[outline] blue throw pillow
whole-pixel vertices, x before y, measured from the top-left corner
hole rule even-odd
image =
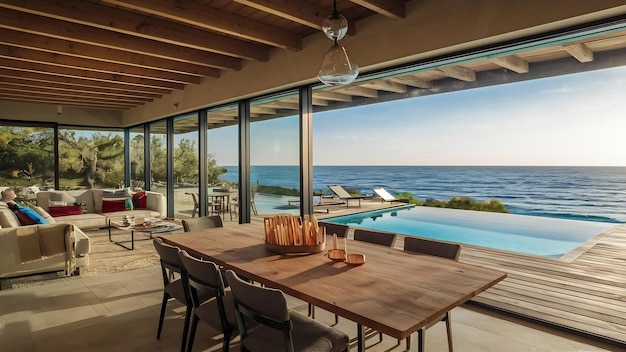
[[[24,207],[20,205],[16,205],[17,208],[24,214],[25,214],[32,219],[35,223],[36,224],[47,224],[47,222],[39,213],[32,209],[27,207]]]

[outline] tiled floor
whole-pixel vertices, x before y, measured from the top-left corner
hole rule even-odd
[[[0,291],[0,351],[24,351],[113,351],[117,352],[138,351],[180,351],[183,308],[180,304],[170,303],[160,341],[155,340],[162,289],[159,267],[151,267],[121,273],[61,280],[38,286]],[[619,351],[619,347],[516,319],[469,305],[452,310],[453,334],[455,351]],[[218,351],[221,347],[221,341],[217,333],[201,323],[198,330],[194,351]],[[444,323],[427,330],[426,351],[447,351]],[[378,345],[376,339],[369,340],[369,344],[375,344],[367,351],[403,351],[405,344],[396,346],[396,340],[387,337]],[[355,336],[356,325],[341,318],[339,328]],[[333,315],[317,309],[317,319],[329,324],[333,323]],[[290,299],[290,305],[299,311],[306,312],[306,303]],[[236,338],[230,350],[239,350]],[[413,335],[413,345],[411,350],[416,350],[416,335]]]

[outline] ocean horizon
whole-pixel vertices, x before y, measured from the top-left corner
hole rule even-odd
[[[315,165],[313,169],[313,190],[329,193],[328,185],[337,184],[349,189],[357,189],[363,194],[372,194],[375,187],[383,187],[393,194],[409,192],[416,198],[422,200],[430,199],[447,200],[453,197],[470,197],[479,201],[494,199],[501,201],[511,213],[516,214],[602,222],[626,222],[626,167],[610,166],[606,167],[590,166],[329,166]],[[299,166],[255,166],[251,168],[251,183],[269,186],[277,186],[295,189],[299,188]],[[238,166],[223,166],[228,170],[221,179],[228,182],[237,182]]]

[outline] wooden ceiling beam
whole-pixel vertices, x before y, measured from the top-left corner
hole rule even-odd
[[[396,93],[406,93],[408,89],[406,85],[398,83],[385,79],[381,79],[372,81],[360,83],[359,86],[379,90]]]
[[[70,40],[95,45],[153,56],[222,69],[233,70],[241,70],[241,59],[199,50],[137,37],[121,33],[117,33],[102,29],[41,16],[5,8],[0,13],[0,27],[62,39]]]
[[[117,63],[137,67],[147,68],[170,72],[199,76],[219,77],[220,70],[212,67],[209,67],[146,55],[67,40],[47,37],[40,35],[17,31],[4,28],[0,28],[0,43],[8,45],[30,49],[39,50],[82,58],[98,60],[105,62]]]
[[[218,34],[197,28],[186,26],[182,24],[164,20],[120,9],[79,0],[49,1],[44,0],[7,0],[2,2],[2,6],[16,10],[113,31],[163,42],[240,58],[266,62],[269,58],[269,47]]]
[[[313,5],[304,1],[282,0],[233,0],[236,2],[256,9],[309,27],[317,30],[321,30],[321,23],[327,16],[331,14],[328,10]],[[356,22],[347,17],[348,23],[348,34],[356,34]]]
[[[332,91],[324,90],[320,90],[318,91],[314,91],[313,94],[313,98],[320,98],[326,100],[336,101],[347,102],[352,102],[352,96],[347,94],[344,94]]]
[[[153,101],[153,99],[147,98],[115,97],[103,94],[88,92],[69,91],[46,88],[36,87],[18,86],[10,84],[5,84],[0,82],[0,94],[5,93],[13,93],[17,94],[22,93],[26,95],[34,93],[37,94],[45,94],[61,98],[62,97],[67,97],[99,100],[108,101],[113,101],[125,103],[131,103],[135,104],[149,102]]]
[[[396,77],[390,78],[389,81],[417,88],[421,88],[428,89],[432,88],[432,82],[428,81],[414,76],[408,75],[410,76]]]
[[[23,71],[18,71],[8,68],[0,68],[0,77],[16,78],[22,80],[27,80],[39,82],[61,84],[69,86],[77,87],[81,89],[108,89],[115,91],[130,93],[140,93],[157,94],[162,95],[171,93],[171,89],[162,87],[145,87],[125,84],[118,82],[95,81],[87,79],[53,75],[44,73]]]
[[[188,0],[179,0],[175,1],[165,0],[152,0],[148,2],[144,0],[101,0],[102,2],[123,7],[192,25],[236,37],[276,47],[298,51],[302,49],[302,38],[298,35],[278,27],[259,22],[252,19]]]
[[[91,103],[60,100],[49,99],[41,98],[33,98],[13,96],[0,96],[0,100],[11,101],[16,101],[32,103],[50,104],[68,106],[72,106],[88,108],[96,109],[111,110],[126,110],[130,108],[125,105],[106,104],[95,102]]]
[[[406,8],[404,0],[350,0],[354,3],[367,8],[373,11],[388,17],[396,19],[403,19],[406,15]]]
[[[11,97],[14,98],[20,98],[29,101],[45,102],[64,105],[71,105],[78,104],[92,106],[105,106],[113,108],[130,108],[139,105],[134,103],[122,103],[115,101],[105,101],[91,98],[87,99],[67,97],[60,97],[53,95],[34,93],[29,93],[23,94],[10,92],[6,93],[0,92],[0,100],[2,97],[7,98]]]
[[[347,86],[345,87],[341,87],[333,90],[334,91],[345,94],[370,98],[378,98],[378,92],[376,89],[372,89],[361,86]]]
[[[449,66],[445,67],[441,67],[437,69],[448,77],[468,82],[472,82],[476,81],[476,72],[472,70],[459,66]]]
[[[117,75],[113,74],[87,71],[76,69],[49,65],[4,58],[0,58],[0,68],[4,68],[38,73],[61,76],[88,79],[95,81],[103,81],[123,83],[129,85],[152,87],[158,87],[172,89],[183,89],[184,85],[180,83],[152,80],[154,79],[141,78]]]
[[[63,55],[34,50],[30,49],[18,48],[0,44],[0,57],[57,66],[71,68],[87,70],[97,72],[116,74],[127,76],[153,79],[186,84],[199,84],[201,80],[200,77],[137,67],[123,65]]]
[[[578,44],[565,45],[564,47],[566,51],[581,63],[590,62],[594,61],[594,52],[587,46],[583,43],[576,43]]]
[[[525,60],[513,55],[508,55],[510,56],[499,57],[492,60],[495,63],[500,66],[508,69],[517,73],[529,73],[529,63]]]
[[[113,97],[123,97],[140,98],[155,99],[161,97],[161,94],[138,92],[131,92],[104,88],[100,88],[70,85],[61,83],[49,82],[32,80],[23,78],[7,77],[0,76],[0,84],[4,84],[6,86],[10,85],[38,89],[40,88],[45,89],[54,89],[59,91],[63,91],[79,93],[85,92],[86,93],[96,93]]]

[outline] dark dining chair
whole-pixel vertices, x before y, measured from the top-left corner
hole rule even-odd
[[[347,237],[347,235],[349,230],[349,226],[341,224],[337,224],[326,222],[318,222],[318,226],[326,228],[326,234],[331,235],[335,234],[339,237],[343,238]],[[308,316],[315,318],[315,306],[309,303],[308,306]],[[338,324],[338,317],[339,316],[335,315],[335,324]]]
[[[334,352],[348,351],[349,345],[349,337],[343,332],[320,323],[310,318],[288,309],[285,296],[282,291],[266,287],[254,285],[242,280],[231,270],[226,270],[226,277],[232,291],[241,339],[241,351],[255,351],[290,352],[301,351]],[[253,329],[248,330],[246,324],[249,320],[259,324]]]
[[[326,228],[326,234],[329,235],[337,234],[337,237],[346,237],[348,233],[349,229],[348,225],[330,223],[328,222],[323,222],[322,221],[318,222],[318,224],[321,228],[322,226]]]
[[[462,247],[458,244],[407,236],[404,240],[404,250],[406,251],[435,256],[458,261]],[[452,334],[451,327],[450,312],[446,312],[441,318],[435,320],[418,331],[419,346],[418,351],[424,351],[425,335],[425,331],[432,326],[441,321],[445,321],[446,325],[447,336],[449,352],[453,352]],[[410,336],[406,338],[406,349],[410,350]]]
[[[397,236],[396,234],[387,232],[374,231],[362,229],[354,229],[354,240],[362,241],[389,247],[393,247]]]
[[[190,295],[193,308],[191,319],[191,324],[187,341],[187,352],[191,352],[193,347],[198,321],[203,321],[216,330],[223,333],[223,339],[222,352],[228,352],[231,339],[238,334],[238,328],[236,314],[231,292],[225,287],[220,268],[212,262],[198,259],[189,255],[186,251],[182,250],[179,254],[180,259],[184,267],[186,274],[182,279],[186,280],[190,291]],[[208,301],[205,297],[211,297]]]
[[[189,291],[185,282],[183,282],[182,275],[184,275],[184,269],[178,253],[181,249],[164,243],[161,238],[156,238],[153,242],[156,251],[160,258],[161,269],[164,286],[162,302],[157,333],[157,340],[159,340],[161,335],[167,303],[171,299],[175,299],[184,304],[186,308],[182,338],[181,351],[185,351],[186,340],[192,307]]]
[[[366,242],[374,244],[381,245],[388,247],[393,247],[397,236],[395,233],[384,232],[361,229],[354,229],[354,240]],[[374,329],[367,329],[364,334],[365,338],[368,339],[374,336],[376,332]],[[379,342],[382,342],[382,333],[378,332]]]
[[[211,216],[207,216],[203,217],[183,219],[182,222],[183,228],[185,232],[193,231],[211,228],[223,227],[223,223],[222,218],[218,215],[213,215]]]

